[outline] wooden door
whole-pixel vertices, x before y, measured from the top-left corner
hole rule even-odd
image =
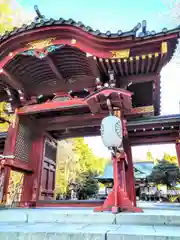
[[[43,163],[42,170],[41,183],[40,196],[40,200],[51,200],[54,198],[55,184],[56,163],[56,157],[57,147],[56,143],[46,139],[45,141],[44,150]]]

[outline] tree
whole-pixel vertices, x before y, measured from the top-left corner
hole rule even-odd
[[[75,139],[70,139],[59,142],[58,147],[57,161],[56,180],[56,193],[62,194],[66,194],[66,195],[70,193],[70,189],[72,185],[77,189],[78,194],[82,196],[82,192],[84,192],[84,197],[89,197],[96,193],[98,188],[98,184],[94,177],[103,172],[107,161],[106,159],[95,156],[89,146],[85,143],[83,138],[77,138]]]
[[[151,174],[148,178],[148,181],[153,182],[157,184],[164,184],[168,186],[172,186],[177,184],[176,183],[180,180],[180,173],[179,169],[177,165],[173,163],[171,163],[163,159],[156,165],[154,167]]]
[[[97,174],[93,173],[95,172],[88,171],[87,172],[81,173],[81,177],[78,179],[77,180],[77,196],[79,200],[86,199],[93,196],[98,193],[99,187],[98,181],[96,180]]]
[[[74,152],[79,162],[81,172],[91,171],[99,174],[103,172],[106,164],[107,162],[107,160],[103,158],[100,158],[94,155],[92,151],[89,147],[88,144],[85,144],[84,139],[85,138],[75,138],[77,139],[73,139]]]
[[[33,20],[33,15],[35,15],[36,14],[31,14],[24,11],[20,5],[19,6],[15,0],[0,0],[0,34],[2,34],[6,31],[8,31],[12,30],[13,27],[19,27],[23,24],[27,24],[32,18]]]
[[[147,151],[146,155],[147,161],[153,161],[154,160],[151,152],[149,151]]]
[[[172,163],[178,165],[177,157],[176,156],[172,156],[169,154],[165,152],[163,158],[165,160],[169,162],[170,163]]]
[[[159,161],[158,159],[153,157],[152,153],[149,151],[147,151],[146,156],[146,160],[149,162],[154,162],[154,165],[157,165]]]
[[[77,171],[78,173],[80,168],[75,153],[74,155],[73,147],[73,143],[72,141],[68,139],[68,140],[59,141],[58,144],[57,153],[57,157],[56,176],[56,192],[58,193],[65,194],[69,191],[68,187],[70,183],[71,182],[75,181],[75,180],[77,176]]]

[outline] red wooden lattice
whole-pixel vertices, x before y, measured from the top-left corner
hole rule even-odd
[[[28,124],[20,123],[17,135],[15,149],[15,157],[22,161],[27,162],[29,161],[29,155],[31,150],[32,140],[32,133],[29,125]]]

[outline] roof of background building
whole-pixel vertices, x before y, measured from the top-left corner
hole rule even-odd
[[[134,175],[136,179],[141,179],[145,178],[149,175],[150,175],[153,168],[154,164],[153,162],[149,162],[143,161],[145,162],[138,162],[134,163]],[[113,168],[112,164],[110,164],[105,167],[104,174],[99,176],[99,177],[96,178],[99,180],[113,180]]]

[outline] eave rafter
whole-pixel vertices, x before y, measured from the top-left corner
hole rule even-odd
[[[66,81],[63,76],[59,70],[56,66],[53,59],[48,54],[45,58],[45,60],[48,64],[52,71],[55,75],[59,81],[61,81],[65,82]]]
[[[87,59],[89,66],[90,66],[92,71],[92,75],[97,78],[100,78],[100,73],[97,62],[96,57],[90,56],[88,56],[87,52],[86,54]]]
[[[0,76],[1,74],[5,76],[7,78],[3,78],[2,80],[7,87],[5,88],[5,92],[6,91],[10,101],[12,101],[12,96],[13,96],[11,92],[8,87],[9,86],[13,89],[14,89],[18,92],[20,99],[20,101],[24,101],[25,99],[25,90],[22,84],[10,73],[6,70],[5,69],[1,69],[0,72]]]
[[[6,70],[5,69],[1,69],[0,72],[0,74],[2,74],[7,77],[5,83],[6,84],[17,90],[25,91],[24,90],[24,89],[21,83],[10,73]]]

